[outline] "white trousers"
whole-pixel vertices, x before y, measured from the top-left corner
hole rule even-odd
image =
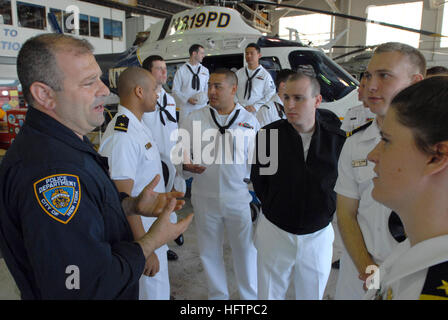
[[[255,244],[258,255],[258,298],[262,300],[283,300],[291,282],[294,283],[296,300],[312,300],[322,299],[331,269],[334,233],[331,223],[326,227],[312,234],[300,235],[289,233],[279,228],[269,221],[264,215],[260,215],[255,234]]]
[[[340,260],[340,267],[336,287],[335,300],[362,300],[367,292],[363,288],[363,281],[359,279],[359,273],[353,261],[347,251],[344,249],[343,253]]]
[[[229,295],[223,255],[224,230],[226,230],[233,257],[233,263],[240,299],[248,300],[253,300],[257,299],[257,270],[256,265],[257,253],[252,240],[252,225],[250,208],[248,201],[242,201],[237,199],[225,200],[214,198],[201,197],[196,195],[192,195],[192,203],[195,214],[195,222],[200,258],[204,268],[208,284],[208,299],[220,300],[229,299]]]
[[[160,266],[159,271],[154,277],[149,277],[145,275],[142,275],[139,280],[139,300],[170,300],[170,288],[168,268],[167,251],[168,247],[165,245],[156,250],[155,252],[158,257]]]
[[[153,277],[149,277],[145,275],[142,275],[139,280],[139,300],[170,300],[170,287],[168,269],[168,264],[167,255],[168,247],[166,244],[155,250],[155,254],[157,255],[159,262],[160,267],[158,273]],[[147,232],[151,226],[157,219],[153,217],[142,217],[142,222],[145,232]],[[172,217],[170,215],[170,220]]]

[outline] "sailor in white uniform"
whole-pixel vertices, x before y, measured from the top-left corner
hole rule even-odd
[[[381,130],[382,140],[368,156],[368,160],[374,163],[375,178],[372,194],[373,198],[396,211],[403,222],[407,239],[398,245],[380,267],[378,272],[372,277],[376,286],[366,294],[366,299],[427,300],[448,300],[448,222],[447,215],[448,199],[446,195],[448,190],[448,139],[446,103],[448,96],[448,77],[437,77],[424,80],[409,87],[395,96],[387,113]]]
[[[141,68],[131,67],[120,75],[118,86],[120,102],[117,113],[108,125],[98,152],[107,158],[111,177],[116,184],[119,191],[126,192],[132,196],[137,196],[156,175],[162,176],[162,167],[158,147],[150,131],[141,120],[143,113],[154,110],[157,98],[155,80],[149,72]],[[148,258],[144,273],[139,280],[139,300],[170,300],[170,289],[168,272],[167,253],[168,248],[166,244],[156,250],[156,252]],[[135,239],[141,238],[157,218],[133,216],[128,218]],[[157,192],[165,192],[165,187],[162,181],[153,189]]]
[[[277,89],[277,93],[272,97],[270,101],[260,107],[256,114],[257,119],[260,123],[260,127],[264,127],[264,126],[281,119],[286,119],[284,108],[283,96],[285,89],[285,85],[287,80],[290,75],[296,73],[289,69],[283,69],[278,71],[276,76],[275,83]]]
[[[374,178],[373,165],[367,161],[367,155],[381,139],[380,130],[385,115],[394,96],[400,91],[415,82],[422,80],[425,69],[425,59],[419,51],[412,47],[401,43],[386,43],[377,47],[364,75],[366,83],[366,101],[371,111],[377,115],[375,120],[364,125],[354,130],[349,134],[341,153],[338,168],[338,177],[335,188],[337,195],[337,214],[339,230],[345,246],[345,250],[341,258],[340,267],[336,289],[335,299],[362,299],[365,293],[364,289],[365,281],[370,275],[371,268],[381,264],[403,238],[400,234],[396,234],[396,229],[400,228],[401,222],[391,210],[372,199],[371,192]]]
[[[207,103],[207,85],[209,77],[209,70],[201,64],[205,54],[204,48],[201,45],[195,44],[189,48],[190,57],[189,61],[184,64],[177,70],[173,80],[172,94],[176,101],[179,112],[179,117],[180,121],[192,111],[204,107]]]
[[[245,107],[247,111],[255,113],[259,110],[262,105],[267,103],[276,93],[276,90],[274,82],[270,74],[263,66],[258,63],[261,56],[260,51],[260,47],[254,43],[249,43],[245,50],[245,57],[247,65],[236,72],[238,80],[238,88],[235,101]]]
[[[342,130],[349,132],[361,126],[375,118],[375,114],[371,112],[367,105],[365,101],[366,97],[365,90],[365,79],[363,76],[360,81],[360,85],[358,89],[358,99],[362,104],[355,106],[348,109],[344,117],[341,127]]]
[[[165,61],[161,56],[153,55],[145,59],[142,66],[152,74],[156,80],[157,86],[156,91],[158,95],[156,110],[153,112],[144,112],[142,120],[146,126],[150,129],[160,152],[160,156],[162,161],[162,167],[164,171],[165,184],[166,190],[170,191],[174,188],[177,191],[185,193],[186,189],[185,181],[176,171],[176,169],[171,160],[171,151],[174,147],[177,141],[177,133],[178,125],[176,117],[176,106],[174,98],[164,90],[163,86],[166,82],[167,78],[167,70]],[[174,211],[171,215],[171,221],[176,224],[177,216]],[[177,255],[172,251],[170,257],[177,259]],[[175,240],[178,244],[183,242],[178,239]]]
[[[193,164],[180,165],[185,175],[194,177],[192,187],[192,202],[195,214],[195,220],[200,257],[204,268],[208,284],[208,299],[229,299],[223,252],[224,231],[226,230],[232,252],[234,268],[240,299],[257,299],[257,254],[252,239],[252,226],[250,206],[251,197],[247,184],[250,174],[251,150],[253,150],[255,135],[259,128],[256,118],[233,100],[237,85],[237,80],[234,73],[227,69],[220,69],[211,74],[208,93],[211,105],[191,113],[187,119],[181,123],[180,127],[188,132],[191,139],[186,139],[180,134],[182,141],[190,140],[189,144],[183,146],[192,156]],[[202,145],[196,146],[197,141],[202,141]],[[192,136],[196,133],[202,136]]]

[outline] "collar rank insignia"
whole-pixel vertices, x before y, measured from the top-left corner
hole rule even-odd
[[[152,146],[152,145],[149,141],[145,146],[145,147],[147,150],[151,148]]]
[[[245,122],[244,123],[240,122],[239,124],[238,122],[238,126],[244,127],[250,129],[254,129],[254,127],[249,124]]]
[[[81,189],[79,179],[77,175],[64,174],[54,175],[48,176],[34,183],[34,189],[35,195],[40,206],[46,214],[57,221],[66,224],[73,218],[78,209],[81,197]]]
[[[432,266],[428,269],[424,285],[419,298],[421,300],[448,300],[448,280],[447,276],[448,272],[448,260],[437,265]]]
[[[366,159],[362,159],[358,160],[353,160],[352,162],[352,166],[353,168],[360,167],[364,167],[368,165],[368,160]]]
[[[127,132],[129,123],[129,119],[125,114],[118,116],[115,123],[114,130],[125,132]]]

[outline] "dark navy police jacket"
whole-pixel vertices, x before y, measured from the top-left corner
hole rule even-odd
[[[133,236],[121,206],[118,192],[108,173],[107,161],[96,152],[86,137],[82,140],[69,129],[47,115],[31,107],[28,111],[25,123],[0,165],[0,247],[6,263],[24,299],[138,299],[138,281],[144,269],[145,259],[141,247],[133,241]]]

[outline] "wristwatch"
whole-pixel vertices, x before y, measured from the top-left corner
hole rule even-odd
[[[125,192],[119,192],[120,203],[123,202],[124,199],[130,197],[130,195]]]

